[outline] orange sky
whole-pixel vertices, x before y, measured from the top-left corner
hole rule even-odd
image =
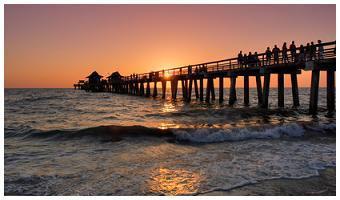
[[[102,75],[107,75],[112,72],[118,70],[124,75],[146,72],[185,65],[216,60],[233,57],[241,50],[246,52],[253,51],[263,52],[267,46],[277,44],[281,47],[283,42],[294,40],[299,44],[320,39],[324,41],[333,41],[336,37],[335,24],[336,12],[335,5],[5,5],[5,88],[28,88],[71,87],[77,80],[82,79],[95,69]],[[310,86],[310,77],[307,73],[299,76],[299,86],[306,87]],[[325,78],[322,74],[320,85],[326,86]],[[271,86],[275,87],[277,82],[274,74]],[[238,79],[237,87],[242,87],[242,80]],[[290,86],[290,80],[286,79],[286,85]],[[251,77],[251,86],[255,86]]]

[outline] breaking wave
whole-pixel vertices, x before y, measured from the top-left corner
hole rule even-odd
[[[304,136],[305,130],[301,125],[295,124],[291,124],[287,125],[284,125],[272,128],[261,130],[252,130],[247,128],[239,129],[221,129],[217,130],[211,129],[199,129],[192,132],[181,130],[175,131],[175,134],[178,140],[184,140],[193,142],[206,143],[212,142],[235,141],[239,141],[253,139],[276,139],[280,138],[284,136],[289,137],[300,137]]]
[[[308,137],[314,135],[335,134],[335,130],[336,126],[335,123],[325,124],[319,124],[315,125],[311,124],[304,124],[292,123],[283,125],[258,128],[254,127],[242,128],[220,129],[216,128],[188,128],[166,129],[150,128],[142,126],[101,126],[77,130],[57,130],[45,131],[30,129],[26,132],[16,133],[5,129],[5,137],[16,137],[20,136],[26,139],[37,138],[41,138],[51,140],[62,140],[88,138],[96,138],[102,141],[119,141],[126,137],[141,137],[145,136],[158,137],[165,137],[172,138],[180,142],[207,143],[231,141],[239,141],[255,139],[268,139],[291,138],[295,138]]]

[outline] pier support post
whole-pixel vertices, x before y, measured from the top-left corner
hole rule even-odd
[[[270,75],[272,74],[268,73],[265,73],[264,75],[264,79],[263,94],[262,107],[264,108],[268,108],[268,100],[269,96],[270,84]]]
[[[193,80],[191,77],[189,80],[189,85],[187,97],[187,101],[190,102],[191,101],[192,87]]]
[[[156,97],[157,97],[157,81],[154,81],[154,84],[153,95],[151,96]]]
[[[233,105],[237,99],[236,92],[236,78],[238,77],[230,77],[230,86],[229,101],[229,105]]]
[[[135,90],[136,90],[135,95],[139,95],[140,93],[139,87],[139,83],[137,81],[135,84],[135,87],[136,85]]]
[[[332,69],[328,69],[327,72],[327,104],[328,114],[330,115],[334,114],[335,108],[335,71]]]
[[[203,80],[205,79],[201,78],[200,79],[200,101],[203,101],[203,88],[204,90],[203,85]]]
[[[263,96],[262,92],[262,88],[261,77],[260,75],[256,75],[256,81],[257,89],[258,101],[258,105],[262,105]]]
[[[284,106],[284,74],[282,73],[278,73],[278,107],[283,108]]]
[[[182,79],[181,83],[182,81],[182,95],[184,100],[188,99],[187,98],[187,80]]]
[[[320,74],[320,70],[312,70],[311,86],[310,97],[310,103],[309,110],[310,114],[315,114],[317,113],[318,99],[319,81]]]
[[[224,94],[222,93],[224,92],[223,83],[224,79],[223,76],[220,76],[219,79],[219,103],[222,103],[224,99],[223,98]]]
[[[178,81],[175,77],[172,81],[171,79],[171,85],[172,99],[175,100],[177,96]]]
[[[134,87],[132,83],[130,81],[129,86],[129,94],[133,94],[133,87]],[[109,90],[112,91],[112,88]]]
[[[135,87],[134,83],[130,83],[130,94],[133,95],[135,91]],[[113,88],[111,85],[111,92],[113,92]]]
[[[138,95],[143,96],[144,96],[144,82],[141,82],[140,85],[140,94]]]
[[[210,78],[211,80],[210,76],[207,80],[206,95],[206,102],[209,103],[210,101],[211,87],[211,83]]]
[[[293,107],[296,107],[300,106],[299,99],[298,84],[297,78],[297,74],[295,73],[291,73],[291,85],[292,89],[293,101]]]
[[[244,103],[247,107],[249,104],[249,77],[250,76],[246,75],[244,77]]]
[[[146,97],[149,97],[151,92],[150,91],[150,83],[151,82],[147,81],[146,92]]]
[[[196,99],[199,99],[199,92],[197,80],[195,77],[194,81],[195,93]]]
[[[211,83],[210,86],[212,87],[210,87],[212,100],[213,102],[215,99],[215,92],[214,83],[214,79],[212,78],[210,79]]]
[[[132,83],[130,83],[130,94],[133,94],[134,92],[134,84]],[[111,90],[112,92],[112,87]]]
[[[166,82],[164,79],[162,82],[162,99],[165,99],[166,95]]]
[[[111,85],[111,93],[114,93],[115,92],[115,88],[113,87],[115,87],[113,83],[111,83],[110,87]]]

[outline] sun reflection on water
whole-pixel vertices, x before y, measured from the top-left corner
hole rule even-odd
[[[160,123],[160,126],[159,124],[158,128],[163,130],[171,128],[179,128],[181,127],[177,124],[171,123]]]
[[[199,186],[201,178],[200,174],[189,171],[182,169],[174,169],[160,168],[155,170],[152,174],[149,182],[148,183],[149,191],[155,194],[170,195],[187,195],[195,193],[198,191]]]
[[[165,102],[163,107],[161,109],[162,112],[165,113],[173,112],[177,111],[177,109],[175,105],[171,102]]]

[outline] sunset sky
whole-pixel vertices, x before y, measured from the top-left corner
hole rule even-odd
[[[246,52],[253,51],[263,52],[267,46],[278,44],[280,48],[283,42],[289,42],[294,39],[298,45],[317,40],[332,41],[336,40],[336,5],[331,5],[5,5],[5,88],[28,88],[72,87],[73,83],[89,74],[94,70],[105,76],[117,70],[123,75],[146,72],[233,57],[241,50]],[[306,87],[310,85],[310,76],[306,73],[299,76],[299,86]],[[326,86],[325,78],[322,74],[320,85]],[[276,87],[275,76],[270,86]],[[237,86],[242,87],[242,81],[238,81]],[[286,79],[286,85],[289,86],[289,79]],[[252,87],[254,82],[251,78]]]

